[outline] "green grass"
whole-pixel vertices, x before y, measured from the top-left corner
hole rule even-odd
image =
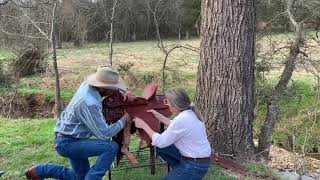
[[[0,61],[5,60],[11,59],[16,57],[14,53],[10,52],[11,51],[0,50]]]
[[[18,96],[27,98],[31,95],[36,95],[34,94],[41,95],[45,98],[42,100],[49,102],[54,102],[55,98],[55,91],[54,89],[50,89],[42,88],[35,86],[21,86],[17,88],[17,90]],[[62,101],[64,104],[68,103],[74,94],[76,90],[64,89],[60,91]],[[14,89],[2,88],[0,86],[0,92],[2,95],[9,94]]]
[[[54,136],[53,131],[56,121],[53,119],[32,119],[34,120],[26,119],[8,119],[0,118],[0,162],[1,160],[0,170],[6,171],[2,179],[11,180],[15,180],[24,179],[24,171],[33,165],[40,163],[47,163],[45,162],[61,164],[69,167],[67,159],[60,156],[55,152],[53,140]],[[159,180],[167,173],[167,167],[162,165],[156,165],[156,175],[151,175],[149,168],[137,168],[128,170],[112,171],[113,179],[118,180],[126,180],[124,179],[138,180],[142,179]],[[210,167],[209,171],[204,179],[206,180],[217,179],[227,180],[236,179],[220,172],[221,168],[215,165]],[[251,169],[258,174],[261,172],[269,172],[268,168],[261,169],[255,167]],[[138,141],[133,139],[134,142],[130,145],[134,146]],[[91,158],[90,163],[94,163],[95,158]],[[250,176],[245,179],[250,179],[254,176]],[[107,175],[103,178],[107,180]],[[248,167],[254,166],[254,163]]]
[[[45,95],[46,99],[46,100],[53,101],[54,101],[55,95],[55,90],[53,89],[48,89],[35,86],[27,86],[25,85],[18,88],[18,93],[19,93],[23,96],[27,96],[33,94],[40,94]],[[68,102],[71,99],[75,92],[75,90],[64,89],[59,93],[61,93],[61,97],[64,102]]]
[[[44,163],[46,162],[62,164],[69,167],[67,160],[57,155],[54,149],[53,138],[54,138],[53,131],[55,120],[51,119],[32,120],[24,119],[19,119],[15,120],[9,119],[0,119],[1,128],[0,129],[0,150],[1,148],[0,157],[1,162],[0,169],[5,171],[4,179],[24,179],[23,172],[29,167],[38,163]],[[158,166],[155,176],[150,175],[148,168],[139,168],[130,170],[112,171],[114,179],[161,179],[166,172],[166,167],[162,166]],[[206,179],[210,179],[211,175],[208,175]],[[93,159],[91,163],[95,160]]]
[[[23,179],[23,172],[29,167],[37,163],[42,162],[54,162],[62,164],[67,164],[66,160],[56,155],[53,148],[53,129],[55,122],[53,119],[41,120],[36,120],[20,119],[14,120],[4,119],[0,119],[0,138],[1,136],[0,145],[1,150],[0,155],[1,163],[0,168],[6,172],[3,178],[6,179]]]
[[[252,171],[251,172],[252,176],[260,177],[262,179],[280,179],[280,177],[278,173],[274,171],[269,168],[264,164],[260,163],[247,163],[243,165]]]

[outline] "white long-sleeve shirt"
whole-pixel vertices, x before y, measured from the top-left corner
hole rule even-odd
[[[161,134],[157,133],[153,134],[152,139],[152,144],[157,147],[162,148],[167,147],[174,144],[180,152],[182,156],[194,158],[199,158],[210,157],[211,153],[211,149],[210,144],[207,139],[205,124],[197,118],[196,114],[191,110],[185,110],[178,114],[171,122],[167,129]]]

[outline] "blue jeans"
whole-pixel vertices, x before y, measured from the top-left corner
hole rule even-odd
[[[49,163],[41,164],[36,165],[36,174],[43,179],[46,178],[52,178],[64,180],[100,180],[105,174],[107,170],[108,170],[118,151],[118,146],[116,142],[94,139],[79,139],[68,137],[62,136],[64,137],[55,137],[55,148],[59,155],[69,158],[72,169],[69,169],[63,166]],[[88,157],[98,156],[95,164],[90,168]]]
[[[158,155],[172,167],[172,169],[164,178],[164,180],[200,180],[204,177],[207,172],[211,162],[199,163],[187,160],[183,160],[181,159],[181,155],[178,149],[173,145],[170,146],[165,148],[156,148],[157,155]]]

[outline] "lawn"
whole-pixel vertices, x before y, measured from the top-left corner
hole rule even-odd
[[[43,163],[47,162],[61,164],[69,166],[67,159],[63,158],[56,153],[54,149],[53,138],[54,138],[53,131],[56,121],[53,119],[15,119],[17,120],[0,118],[0,150],[0,170],[6,171],[3,178],[7,180],[11,179],[14,180],[25,179],[23,172],[28,168],[38,163]],[[123,180],[127,179],[134,180],[148,179],[153,180],[160,180],[167,173],[167,167],[164,165],[156,165],[156,175],[150,175],[150,171],[147,167],[127,170],[116,171],[112,171],[112,176],[114,180]],[[220,167],[214,166],[207,175],[205,179],[207,180],[212,179],[234,179],[234,178],[222,175],[218,170]],[[91,164],[96,160],[92,157]],[[103,179],[108,179],[106,175]],[[131,143],[134,145],[137,143]]]

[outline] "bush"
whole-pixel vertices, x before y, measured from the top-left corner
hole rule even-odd
[[[9,74],[8,73],[5,67],[5,65],[4,61],[0,61],[0,88],[6,88],[10,86],[12,84],[13,80],[11,75]]]
[[[37,73],[40,73],[45,71],[45,65],[44,58],[42,52],[38,49],[34,47],[30,47],[26,49],[21,50],[23,51],[18,52],[18,57],[11,65],[15,77],[24,77],[29,75],[33,75]]]

